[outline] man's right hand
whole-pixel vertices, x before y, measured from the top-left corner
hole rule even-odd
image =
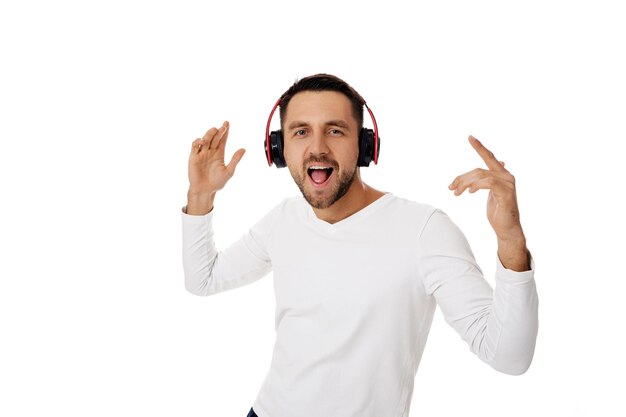
[[[218,129],[214,127],[208,130],[204,136],[195,140],[192,145],[188,167],[188,172],[190,184],[188,194],[187,214],[194,215],[205,215],[213,209],[213,203],[216,192],[222,189],[235,172],[235,168],[245,153],[245,149],[238,149],[227,166],[224,161],[225,147],[229,130],[229,125],[227,121]]]

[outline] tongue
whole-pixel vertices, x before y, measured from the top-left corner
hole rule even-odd
[[[317,184],[320,184],[325,182],[328,178],[329,174],[328,170],[324,169],[314,169],[316,170],[312,170],[311,175],[312,180]]]

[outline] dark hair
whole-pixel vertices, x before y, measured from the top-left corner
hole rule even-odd
[[[353,111],[353,115],[357,123],[358,133],[363,125],[363,106],[365,102],[361,95],[348,84],[339,78],[333,75],[321,73],[309,76],[296,81],[281,97],[280,104],[280,112],[281,128],[283,123],[290,100],[298,93],[306,91],[334,91],[344,94],[351,102]]]

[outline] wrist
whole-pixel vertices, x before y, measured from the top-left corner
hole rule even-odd
[[[519,272],[530,270],[530,254],[526,245],[525,237],[523,236],[513,239],[498,239],[498,256],[503,266],[507,269]]]
[[[187,207],[186,212],[190,215],[204,215],[208,213],[213,209],[214,201],[215,196],[216,192],[195,192],[189,189],[187,196]]]

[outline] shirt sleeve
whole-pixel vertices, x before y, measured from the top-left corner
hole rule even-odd
[[[524,373],[532,362],[538,329],[538,298],[534,278],[534,262],[531,258],[531,271],[517,272],[505,269],[498,259],[495,276],[495,291],[486,281],[463,234],[447,215],[436,209],[423,229],[420,241],[422,255],[420,262],[426,293],[434,296],[446,320],[468,344],[471,350],[482,360],[500,372],[515,375]]]
[[[188,215],[183,207],[182,218],[182,245],[183,265],[185,280],[185,287],[190,293],[201,296],[207,296],[246,285],[258,280],[271,271],[271,264],[267,249],[267,244],[272,228],[272,212],[266,216],[237,241],[221,251],[217,251],[212,224],[214,215],[213,211],[205,215]]]

